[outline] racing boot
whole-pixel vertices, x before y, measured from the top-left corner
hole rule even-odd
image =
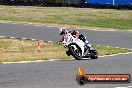
[[[66,52],[67,56],[70,56],[71,55],[69,50],[67,51]]]
[[[87,42],[89,41],[86,41],[85,44],[85,51],[84,55],[88,55],[90,50],[91,45]]]
[[[91,45],[86,39],[85,44],[86,49],[89,49],[90,50]]]

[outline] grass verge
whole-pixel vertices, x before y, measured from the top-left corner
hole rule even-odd
[[[39,54],[38,52],[38,48],[36,44],[36,41],[27,40],[17,39],[0,38],[0,62],[8,62],[25,61],[31,61],[40,60],[57,59],[63,59],[68,60],[66,59],[70,59],[73,57],[69,57],[65,54],[66,48],[63,47],[62,44],[54,43],[55,42],[51,43],[45,42],[43,47],[42,45],[41,48],[42,50]],[[99,55],[101,56],[104,55],[108,55],[120,53],[132,52],[132,50],[126,49],[117,48],[104,46],[100,46],[94,45],[94,46],[97,50]]]
[[[0,20],[20,21],[23,22],[33,22],[44,23],[55,24],[72,25],[93,27],[97,27],[110,28],[119,29],[128,30],[128,29],[132,30],[132,11],[130,10],[121,10],[103,9],[98,9],[80,8],[62,7],[44,7],[26,6],[2,6],[1,4],[0,9]]]

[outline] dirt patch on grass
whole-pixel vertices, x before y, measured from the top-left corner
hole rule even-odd
[[[26,40],[18,39],[12,39],[4,38],[0,38],[0,62],[7,62],[24,61],[31,61],[40,60],[57,59],[61,59],[65,60],[73,58],[74,57],[69,57],[65,54],[66,48],[64,48],[62,44],[60,44],[53,42],[44,42],[44,44],[45,45],[41,46],[41,50],[39,53],[38,50],[37,41]],[[100,46],[94,45],[94,46],[97,50],[99,55],[101,56],[104,55],[108,55],[120,53],[132,52],[132,50],[126,49],[116,48],[104,46]]]
[[[68,59],[70,58],[66,56],[65,53],[65,48],[63,48],[63,46],[59,44],[55,43],[52,43],[44,42],[44,46],[41,46],[42,51],[39,54],[38,51],[38,47],[36,43],[37,41],[24,40],[18,39],[20,40],[16,39],[11,39],[1,38],[0,41],[0,62],[9,61],[24,61],[22,60],[26,61],[39,60],[56,59]]]

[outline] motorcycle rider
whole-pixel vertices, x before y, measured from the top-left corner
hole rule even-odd
[[[61,36],[62,34],[61,42],[65,41],[64,40],[64,38],[65,34],[70,33],[71,33],[73,37],[77,37],[85,43],[86,49],[89,49],[91,46],[88,41],[87,41],[85,36],[81,34],[77,31],[73,30],[67,31],[65,27],[64,29],[63,27],[59,29],[59,32]]]

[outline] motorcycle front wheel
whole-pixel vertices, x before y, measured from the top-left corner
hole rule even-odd
[[[77,46],[78,45],[73,45],[76,46],[76,49],[75,48],[75,47],[74,48],[72,44],[70,47],[69,45],[69,50],[71,55],[77,60],[81,60],[82,58],[81,50],[80,47]]]

